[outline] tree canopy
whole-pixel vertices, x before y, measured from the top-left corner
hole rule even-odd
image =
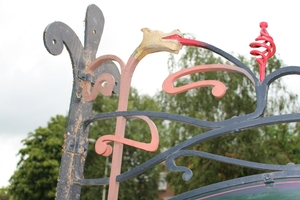
[[[11,185],[10,188],[10,193],[14,198],[15,200],[32,199],[53,199],[55,195],[55,190],[59,171],[60,161],[62,154],[63,136],[66,126],[66,117],[59,115],[52,117],[47,127],[39,127],[33,132],[29,133],[27,138],[21,141],[25,147],[19,151],[20,158],[17,169],[10,180]]]
[[[9,192],[9,187],[1,187],[0,190],[0,200],[9,200],[10,199]]]

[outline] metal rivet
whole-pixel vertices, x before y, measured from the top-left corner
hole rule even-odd
[[[72,140],[70,143],[70,147],[74,147],[74,142]]]

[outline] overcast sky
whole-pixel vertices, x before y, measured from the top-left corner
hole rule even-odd
[[[45,126],[50,118],[58,114],[67,114],[70,100],[72,80],[71,63],[66,49],[61,55],[53,56],[46,51],[43,42],[43,31],[48,24],[55,21],[62,21],[71,27],[83,42],[84,20],[86,9],[89,4],[95,4],[104,12],[105,22],[104,31],[97,56],[108,54],[114,54],[126,61],[142,39],[142,33],[140,29],[145,27],[166,32],[178,29],[185,33],[193,33],[197,39],[215,46],[227,52],[233,52],[248,56],[250,50],[249,43],[253,42],[260,32],[259,23],[265,20],[269,25],[268,31],[274,39],[277,48],[277,52],[287,65],[293,65],[300,66],[299,52],[300,40],[300,23],[298,0],[270,1],[253,0],[249,1],[231,0],[194,0],[188,1],[162,0],[140,1],[128,0],[84,1],[68,0],[60,1],[56,0],[46,1],[20,0],[16,1],[0,0],[0,87],[1,91],[0,100],[0,187],[8,184],[8,180],[15,170],[18,159],[16,155],[22,146],[20,141],[40,126]],[[139,63],[133,78],[133,85],[137,87],[141,93],[146,93],[152,95],[161,88],[162,83],[167,74],[167,63],[168,53],[157,53],[146,57]],[[297,77],[284,79],[292,91],[297,92]]]

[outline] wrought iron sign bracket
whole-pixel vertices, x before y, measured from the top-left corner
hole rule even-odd
[[[274,185],[275,181],[287,178],[300,180],[300,165],[283,165],[258,163],[209,153],[198,150],[189,150],[195,145],[219,137],[257,127],[279,123],[300,122],[300,113],[263,117],[267,102],[268,88],[272,82],[281,77],[292,74],[300,74],[300,67],[290,66],[279,69],[269,74],[265,74],[266,61],[275,54],[276,47],[272,38],[267,31],[267,23],[263,22],[260,25],[260,34],[250,46],[254,48],[265,48],[263,51],[255,50],[251,51],[252,55],[257,56],[260,74],[258,79],[253,71],[237,58],[210,44],[192,39],[184,38],[182,33],[177,29],[169,33],[143,28],[142,31],[144,35],[142,42],[133,52],[126,63],[114,55],[106,55],[96,58],[96,55],[104,27],[104,17],[100,9],[94,5],[90,5],[87,9],[85,23],[85,39],[83,45],[74,31],[68,26],[61,22],[55,22],[48,25],[44,32],[44,45],[51,55],[59,55],[65,45],[70,55],[73,71],[73,78],[74,82],[72,91],[68,122],[66,131],[56,196],[56,200],[73,200],[80,199],[81,186],[100,185],[109,185],[108,200],[117,200],[120,183],[141,174],[159,164],[164,163],[167,170],[182,173],[183,180],[188,181],[193,177],[192,171],[187,166],[177,166],[175,160],[180,157],[189,156],[199,157],[249,168],[274,172],[243,177],[207,186],[178,195],[171,199],[181,199],[198,198],[211,192],[237,186],[242,186],[246,184],[262,183],[262,178],[265,185],[270,186]],[[192,74],[219,71],[238,73],[248,79],[255,89],[257,107],[255,112],[221,121],[213,122],[169,113],[142,111],[128,111],[128,102],[132,77],[136,67],[143,58],[151,53],[161,52],[178,53],[184,45],[199,48],[204,48],[217,54],[229,61],[232,65],[215,64],[194,66],[181,70],[170,75],[164,81],[162,86],[165,93],[172,95],[179,94],[195,88],[212,87],[212,95],[219,99],[226,94],[226,86],[218,80],[204,80],[177,87],[173,83],[180,78]],[[127,145],[147,151],[156,151],[159,145],[159,132],[152,118],[169,120],[191,125],[209,130],[186,140],[128,171],[121,173],[123,145]],[[116,119],[116,126],[114,135],[104,135],[98,138],[95,144],[95,152],[103,156],[112,156],[111,172],[109,178],[85,179],[83,173],[88,146],[89,126],[92,122],[105,119]],[[147,123],[152,138],[149,144],[125,138],[126,118],[132,118]],[[93,103],[99,93],[107,97],[115,93],[119,93],[118,110],[106,113],[93,114],[92,109]],[[113,148],[109,143],[114,143]]]

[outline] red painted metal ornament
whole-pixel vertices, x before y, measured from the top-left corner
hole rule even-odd
[[[276,51],[276,47],[274,43],[273,39],[269,34],[266,29],[268,26],[269,25],[265,22],[261,22],[260,25],[261,29],[260,34],[255,40],[256,41],[264,41],[262,42],[254,42],[250,43],[250,47],[255,48],[265,48],[265,51],[255,50],[250,51],[250,55],[251,54],[254,56],[261,56],[255,59],[259,65],[260,76],[260,80],[261,82],[264,80],[265,76],[265,69],[267,62],[268,59],[272,57],[275,53]]]

